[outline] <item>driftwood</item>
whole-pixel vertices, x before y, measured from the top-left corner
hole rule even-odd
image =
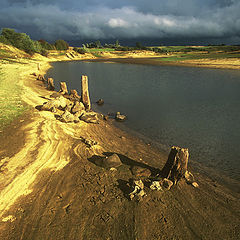
[[[189,154],[188,149],[186,149],[178,147],[173,146],[168,157],[168,159],[164,167],[163,168],[161,173],[162,177],[170,180],[175,184],[182,178],[184,178],[186,173],[187,169]]]
[[[68,94],[68,92],[66,82],[60,82],[60,91],[59,92],[63,95]]]
[[[54,86],[54,82],[53,78],[48,78],[47,83],[47,89],[52,91],[56,88]]]
[[[81,82],[82,86],[81,84],[82,89],[81,87],[82,93],[81,91],[82,101],[83,103],[86,109],[86,110],[90,110],[91,109],[91,105],[90,100],[88,86],[88,77],[84,75],[82,75]]]

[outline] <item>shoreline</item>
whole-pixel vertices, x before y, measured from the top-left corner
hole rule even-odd
[[[31,106],[30,115],[16,119],[5,133],[0,135],[0,139],[10,145],[14,141],[9,138],[7,131],[15,127],[20,135],[15,139],[16,148],[10,155],[7,151],[1,161],[5,163],[0,179],[2,184],[0,191],[1,200],[0,209],[0,236],[4,239],[46,239],[52,237],[64,236],[68,239],[96,239],[96,235],[102,239],[148,239],[152,238],[169,239],[178,238],[182,239],[205,238],[218,239],[222,237],[236,240],[239,233],[238,226],[240,222],[239,217],[239,194],[234,193],[205,176],[193,173],[200,187],[196,189],[185,183],[181,183],[168,192],[148,192],[148,196],[142,202],[136,203],[128,201],[121,189],[121,184],[132,176],[129,167],[132,163],[140,162],[155,167],[161,168],[167,160],[158,151],[141,140],[113,126],[111,122],[102,122],[98,125],[84,123],[74,124],[62,123],[56,120],[52,112],[39,111],[34,108],[42,104],[52,92],[45,89],[43,83],[29,75],[36,70],[36,64],[34,63],[26,67],[19,81],[24,93],[22,99]],[[104,156],[104,153],[118,153],[126,164],[116,171],[109,171],[92,164],[95,157]],[[89,150],[80,139],[81,136],[97,141],[99,144]],[[51,67],[49,62],[41,63],[41,74]],[[192,219],[198,217],[193,223]],[[184,231],[181,225],[185,226]]]
[[[116,63],[137,64],[145,65],[164,66],[168,66],[189,67],[207,68],[220,69],[224,69],[239,70],[240,68],[240,59],[239,61],[236,65],[231,62],[232,61],[223,63],[221,60],[212,60],[212,64],[210,59],[202,59],[194,61],[195,60],[177,61],[161,61],[160,58],[156,57],[152,58],[153,57],[141,58],[142,57],[136,58],[116,58],[112,57],[114,58],[100,58],[85,60],[81,60],[84,61],[97,62]]]

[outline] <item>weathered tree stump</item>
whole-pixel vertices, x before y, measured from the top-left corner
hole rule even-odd
[[[80,97],[75,89],[74,90],[70,90],[70,98],[74,100],[80,100],[81,97]]]
[[[186,173],[187,169],[189,154],[188,149],[181,148],[179,147],[173,146],[169,154],[168,159],[165,165],[162,170],[161,174],[163,178],[166,178],[170,180],[175,184],[182,178],[184,178]]]
[[[53,91],[55,89],[54,82],[53,78],[48,78],[47,83],[47,89]]]
[[[66,82],[60,82],[60,91],[59,92],[63,95],[68,94],[68,92]]]
[[[81,87],[82,93],[81,91],[82,101],[83,103],[86,109],[86,110],[90,110],[91,109],[91,105],[90,100],[88,86],[88,77],[84,75],[82,75],[81,81],[81,85],[82,89]]]

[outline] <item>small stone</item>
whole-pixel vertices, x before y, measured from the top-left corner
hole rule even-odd
[[[199,186],[197,182],[192,182],[192,184],[191,184],[194,188],[198,188]]]
[[[80,118],[81,120],[86,122],[87,123],[93,123],[98,124],[99,122],[99,120],[96,113],[92,112],[88,113],[90,112],[85,112]]]
[[[173,186],[173,182],[171,180],[164,178],[162,182],[162,186],[168,190],[171,190],[169,189]]]
[[[99,106],[104,104],[104,100],[102,99],[100,99],[96,102]]]
[[[120,112],[117,112],[115,116],[115,118],[116,120],[121,122],[126,120],[126,116],[121,114]]]
[[[160,191],[162,191],[162,188],[159,181],[153,181],[151,185],[150,184],[150,189]]]

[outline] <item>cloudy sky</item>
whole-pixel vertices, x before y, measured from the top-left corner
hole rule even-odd
[[[53,41],[57,39],[63,39],[70,41],[89,39],[95,40],[100,39],[104,40],[127,39],[154,39],[158,41],[168,41],[172,44],[177,43],[190,43],[194,44],[198,41],[202,43],[215,43],[240,44],[240,0],[1,0],[0,17],[0,28],[9,27],[21,32],[25,32],[30,35],[33,39],[45,39],[49,41]]]

